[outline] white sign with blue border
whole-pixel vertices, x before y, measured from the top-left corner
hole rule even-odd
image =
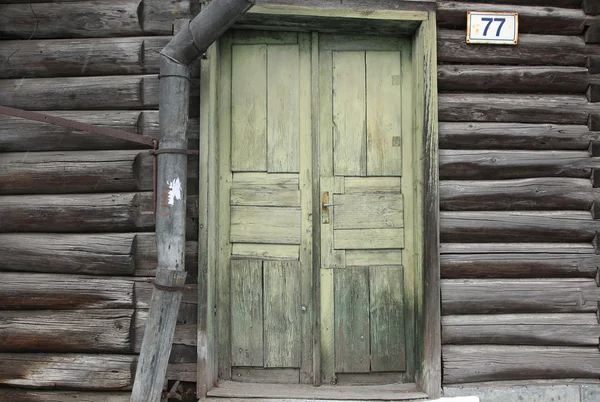
[[[472,44],[503,44],[516,45],[518,42],[518,13],[482,12],[477,12],[471,11],[467,13],[467,35],[466,42]]]

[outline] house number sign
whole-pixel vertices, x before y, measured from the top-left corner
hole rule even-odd
[[[501,44],[516,45],[518,42],[518,13],[480,12],[471,11],[467,13],[467,35],[466,42],[472,44]]]

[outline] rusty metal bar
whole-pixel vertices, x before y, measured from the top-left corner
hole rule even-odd
[[[137,134],[120,130],[97,126],[49,115],[42,113],[13,108],[0,105],[0,114],[31,120],[42,122],[76,130],[84,131],[97,134],[145,145],[154,149],[154,139]]]

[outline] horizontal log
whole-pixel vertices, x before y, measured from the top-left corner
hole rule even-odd
[[[587,314],[513,314],[491,315],[458,315],[442,317],[442,344],[469,344],[527,345],[550,346],[597,346],[599,342],[600,328],[596,314],[591,313]]]
[[[196,322],[183,324],[183,320],[178,318],[178,322],[176,326],[173,341],[174,346],[175,345],[197,346],[197,326]],[[140,309],[135,311],[135,326],[133,334],[134,344],[134,351],[138,354],[141,347],[146,323],[148,315],[148,310]],[[185,314],[182,308],[179,315]],[[195,321],[195,317],[187,317],[190,318]]]
[[[144,74],[157,74],[159,70],[159,51],[171,40],[170,36],[148,37],[108,38],[40,40],[4,40],[0,42],[0,76],[4,78],[60,77],[115,75]],[[190,74],[194,77],[199,76],[199,60],[190,65]]]
[[[147,310],[150,306],[150,302],[154,288],[153,284],[149,282],[155,278],[145,278],[139,277],[134,279],[135,307],[137,309],[143,309]],[[182,292],[182,297],[181,301],[182,305],[189,305],[195,309],[197,309],[198,299],[197,290],[196,292],[192,286],[191,290]]]
[[[584,94],[591,83],[598,83],[600,78],[588,74],[588,69],[584,67],[573,67],[507,66],[440,65],[438,69],[438,90],[443,91],[463,91],[529,93],[553,93]]]
[[[598,108],[597,104],[588,102],[586,95],[529,95],[495,94],[449,93],[441,93],[439,97],[439,121],[473,121],[533,123],[573,124],[580,125],[587,124],[589,113],[597,113]]]
[[[0,376],[0,385],[16,387],[59,388],[65,390],[75,389],[88,390],[111,390],[130,389],[133,379],[135,357],[130,355],[106,354],[70,354],[0,353],[0,360],[4,364]]]
[[[100,110],[104,109],[119,110],[144,109],[158,109],[159,80],[157,75],[102,76],[86,77],[5,79],[0,81],[0,97],[3,101],[4,106],[30,110],[49,110],[58,109],[81,110]],[[190,98],[189,107],[191,116],[197,116],[199,108],[199,79],[193,79],[190,88]]]
[[[437,25],[442,28],[461,29],[466,29],[466,12],[475,10],[482,12],[517,12],[519,16],[519,33],[530,33],[560,35],[581,35],[585,26],[600,21],[598,18],[586,15],[582,9],[573,9],[543,6],[537,7],[529,5],[499,4],[477,4],[455,1],[438,1],[437,16]]]
[[[515,123],[460,122],[439,122],[439,145],[441,149],[509,149],[532,150],[587,150],[591,141],[600,141],[600,132],[590,131],[586,125],[527,124]]]
[[[503,150],[497,151],[475,150],[440,150],[439,162],[440,170],[440,180],[471,180],[476,179],[497,180],[539,177],[567,177],[589,179],[593,168],[597,168],[600,164],[600,158],[590,157],[588,151],[511,151]]]
[[[441,277],[450,279],[469,278],[537,278],[568,277],[595,278],[600,266],[600,256],[595,254],[554,254],[532,253],[517,253],[513,254],[503,253],[496,254],[444,254],[440,256]]]
[[[131,392],[92,392],[70,391],[53,391],[30,389],[15,389],[5,388],[0,390],[0,400],[15,402],[62,402],[74,400],[78,402],[130,402]]]
[[[122,150],[118,151],[56,152],[40,152],[8,153],[0,154],[0,164],[3,168],[0,172],[0,194],[19,194],[113,192],[152,191],[153,187],[153,158],[148,151]],[[188,194],[197,194],[198,158],[190,157],[188,161]]]
[[[593,313],[597,311],[600,298],[600,290],[594,279],[541,279],[445,279],[441,280],[442,298],[442,315],[467,314],[495,314],[520,313]]]
[[[30,5],[26,3],[0,5],[0,36],[10,38],[50,38],[73,37],[99,37],[153,35],[170,35],[172,31],[172,22],[178,18],[186,18],[190,19],[201,9],[198,3],[180,0],[171,1],[167,3],[155,1],[125,0],[117,2],[109,0],[94,0],[96,1],[58,2],[38,3]]]
[[[100,353],[132,353],[133,345],[129,330],[133,330],[133,318],[134,310],[120,310],[116,309],[104,310],[93,309],[93,310],[49,311],[3,311],[0,323],[0,336],[3,340],[0,346],[0,352],[61,352]]]
[[[596,254],[596,250],[593,244],[589,242],[577,243],[529,243],[520,242],[516,243],[440,243],[440,254],[462,254],[515,253],[531,253],[554,254],[576,254],[583,255]]]
[[[536,178],[532,179],[469,181],[445,180],[440,182],[440,209],[448,211],[462,211],[467,210],[480,211],[539,210],[583,210],[590,211],[594,202],[600,203],[600,189],[593,188],[589,179],[560,178]]]
[[[18,152],[88,150],[116,150],[139,149],[144,147],[137,143],[62,127],[30,120],[3,115],[0,115],[0,152]],[[46,114],[89,124],[126,131],[154,138],[159,138],[159,120],[158,111],[147,111],[45,111]],[[190,118],[188,122],[187,136],[189,149],[198,149],[199,125],[199,118]]]
[[[526,346],[502,346],[490,345],[472,346],[446,345],[442,348],[442,357],[444,370],[443,381],[447,384],[489,381],[537,379],[590,378],[598,378],[600,374],[600,352],[597,347]]]
[[[461,30],[455,30],[439,29],[437,36],[437,58],[440,63],[491,64],[534,65],[546,66],[550,65],[569,66],[585,66],[587,56],[593,56],[600,53],[600,45],[586,45],[582,37],[574,36],[523,34],[519,35],[519,44],[514,46],[480,45],[475,46],[465,43],[465,32]]]
[[[154,197],[152,192],[139,193],[44,195],[26,195],[0,196],[0,232],[124,232],[147,231],[153,230],[155,224],[154,213]],[[192,196],[187,199],[187,217],[190,227],[196,226],[193,221],[198,219],[197,196]]]
[[[0,220],[2,224],[0,231],[5,232],[119,232],[150,231],[154,228],[153,193],[119,193],[117,194],[86,194],[19,196],[0,196]]]
[[[45,309],[49,310],[68,309],[132,309],[134,305],[134,283],[130,280],[115,278],[98,278],[90,276],[73,275],[2,272],[0,286],[0,309],[11,310],[22,310]]]
[[[598,222],[594,220],[589,212],[577,211],[526,211],[504,212],[491,211],[481,212],[440,212],[440,230],[442,242],[562,242],[591,242],[598,230]]]
[[[154,234],[150,233],[67,234],[47,233],[0,233],[0,271],[36,272],[41,273],[56,273],[127,276],[155,276],[157,264],[156,243]],[[194,241],[187,241],[186,246],[186,269],[189,283],[195,283],[197,278],[198,244]]]
[[[470,3],[504,4],[525,5],[536,6],[547,6],[569,8],[581,8],[581,0],[469,0]],[[25,1],[23,0],[9,0],[12,1]]]

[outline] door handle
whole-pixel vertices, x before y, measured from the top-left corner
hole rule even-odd
[[[340,204],[328,203],[323,203],[322,206],[324,208],[332,207],[335,206]]]

